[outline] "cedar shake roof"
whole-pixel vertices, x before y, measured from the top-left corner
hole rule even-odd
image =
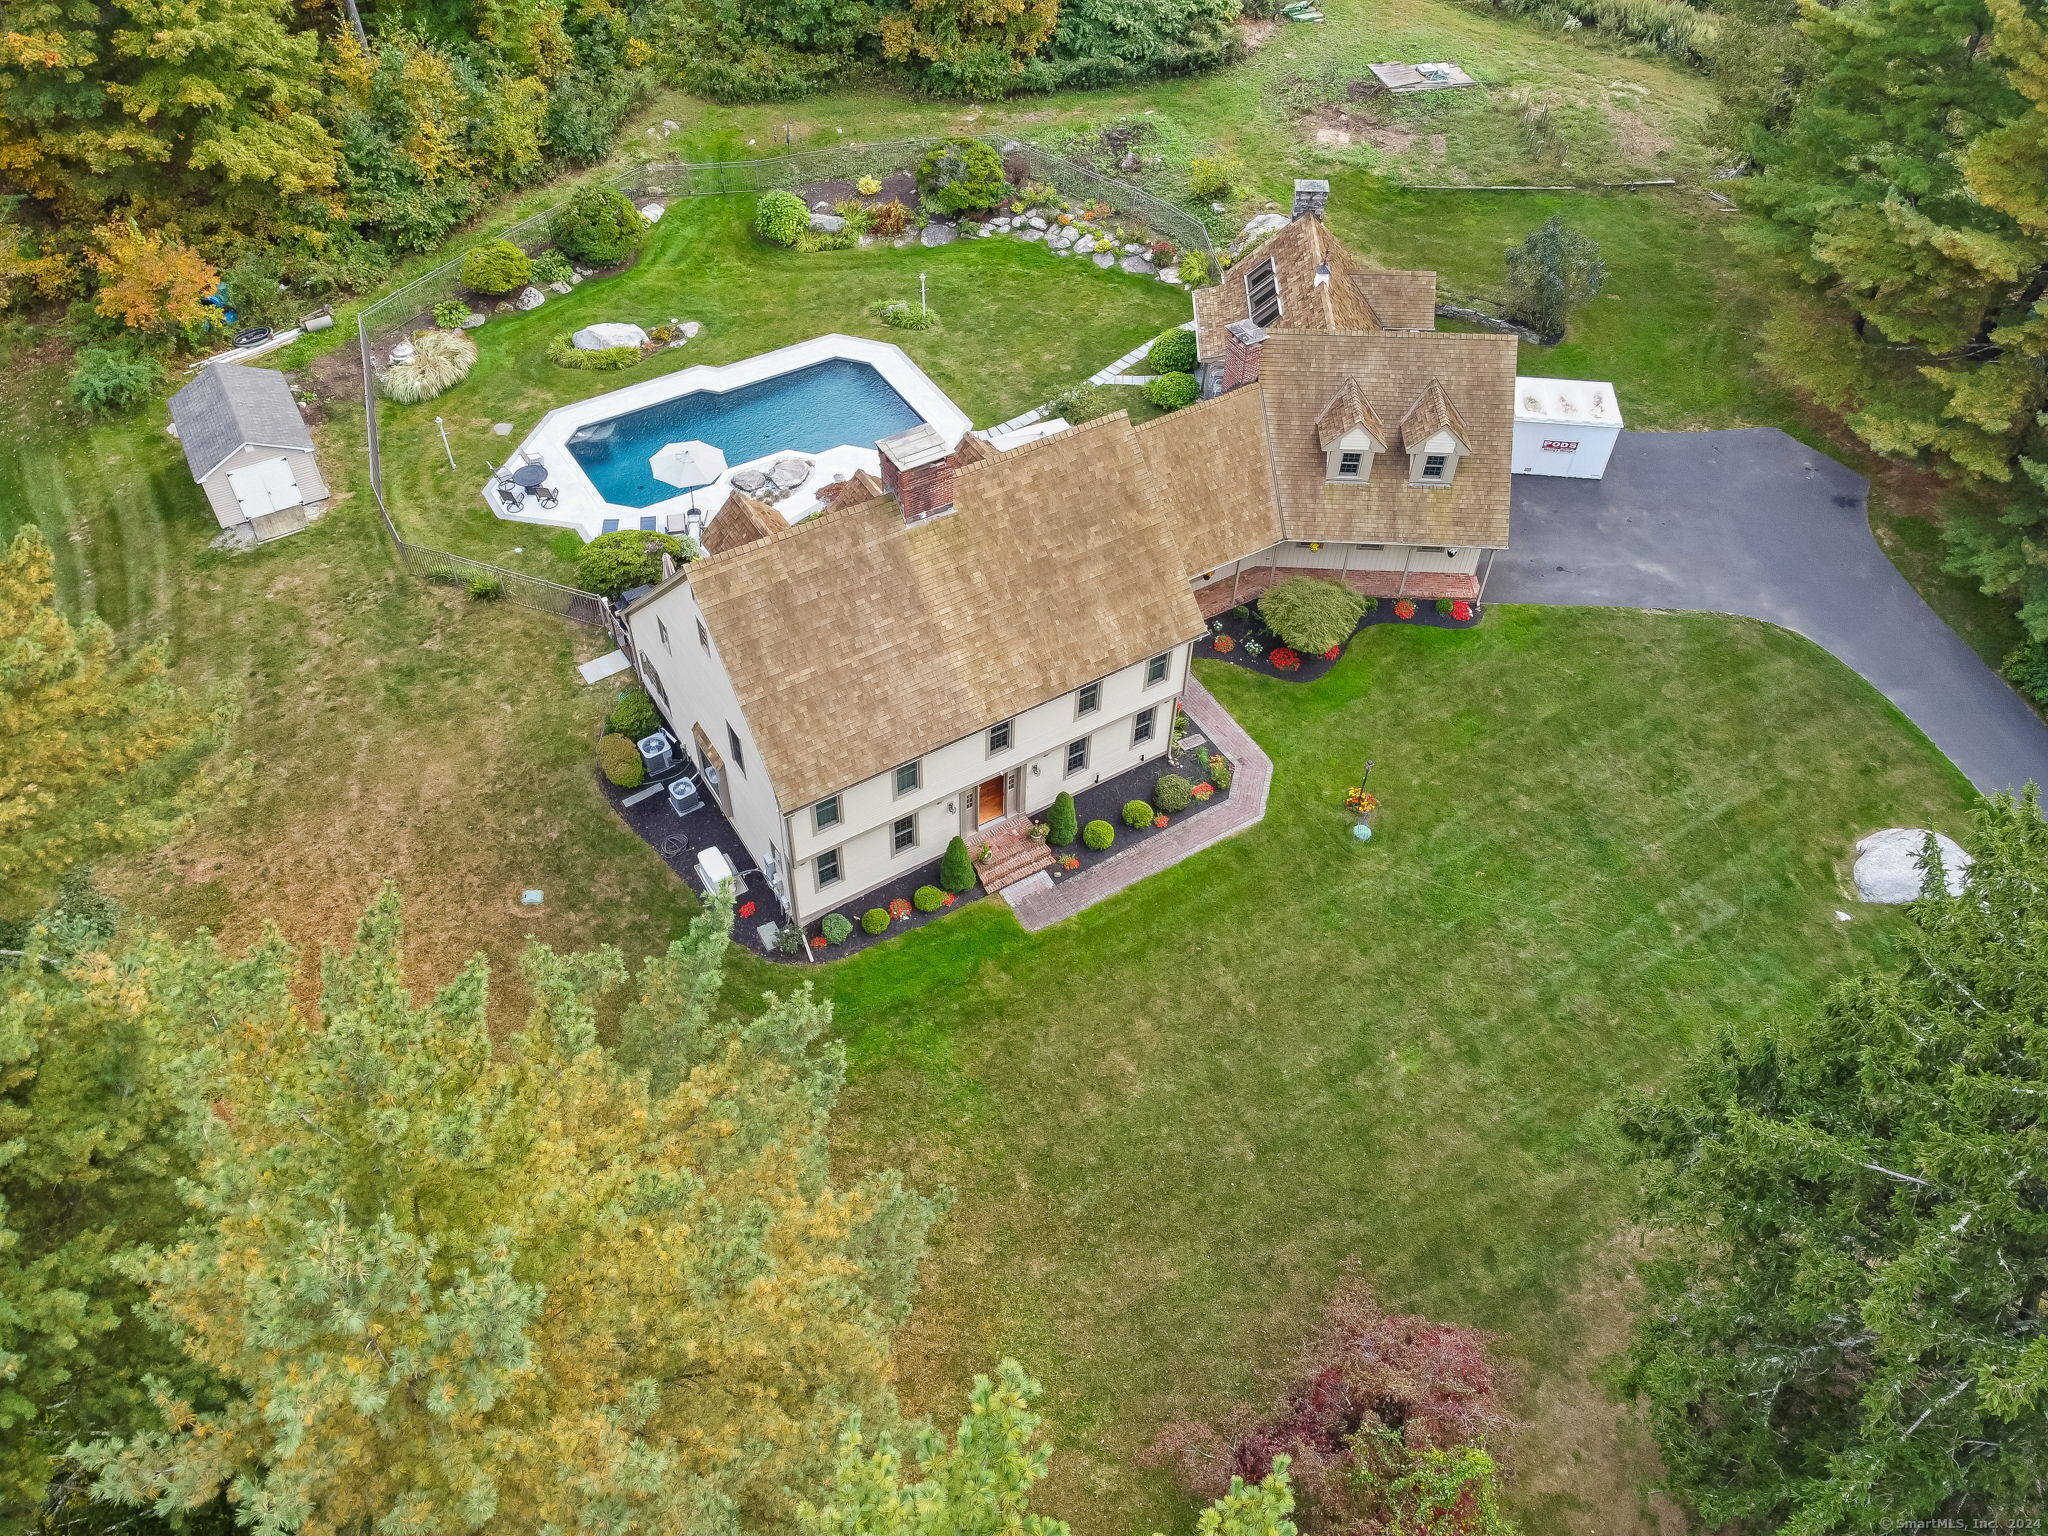
[[[853,506],[884,494],[886,489],[875,475],[863,469],[846,479],[826,486],[817,493],[822,506],[827,509],[839,506]]]
[[[782,809],[789,811],[1178,644],[1202,631],[1170,509],[1137,433],[1121,413],[1030,444],[955,467],[953,511],[906,526],[893,495],[835,507],[773,539],[754,538],[686,566],[686,577],[716,643]]]
[[[1223,355],[1227,328],[1252,314],[1247,279],[1271,262],[1282,310],[1268,332],[1297,330],[1366,332],[1434,328],[1435,273],[1378,270],[1359,263],[1327,229],[1317,214],[1303,214],[1237,261],[1216,285],[1194,291],[1199,357],[1205,360]],[[1328,267],[1327,277],[1318,283],[1319,269]]]
[[[706,556],[718,554],[758,541],[774,539],[777,535],[788,531],[788,523],[773,507],[743,492],[735,490],[731,492],[704,532],[701,545]]]
[[[1135,431],[1171,514],[1171,527],[1179,548],[1181,574],[1192,577],[1265,548],[1284,537],[1266,463],[1265,423],[1256,385],[1193,404],[1145,423]]]
[[[1508,543],[1516,340],[1513,336],[1423,332],[1386,332],[1374,336],[1276,331],[1266,340],[1258,383],[1220,398],[1256,392],[1262,404],[1274,492],[1287,539],[1503,547]],[[1404,436],[1431,419],[1456,431],[1468,449],[1448,486],[1410,486],[1405,452],[1378,454],[1366,483],[1331,483],[1317,425],[1338,392],[1354,387],[1385,416],[1402,411]],[[1414,415],[1425,404],[1438,415]]]
[[[1338,394],[1317,420],[1318,445],[1326,453],[1334,449],[1336,443],[1354,430],[1364,430],[1381,450],[1391,445],[1391,440],[1382,422],[1355,379],[1347,377]]]
[[[1418,452],[1437,433],[1448,430],[1466,450],[1471,448],[1471,439],[1455,407],[1438,379],[1432,377],[1425,384],[1421,393],[1401,421],[1402,449],[1409,453]]]

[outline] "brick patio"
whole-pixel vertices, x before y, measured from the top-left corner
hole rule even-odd
[[[1236,578],[1222,580],[1197,590],[1194,595],[1203,616],[1210,619],[1236,606],[1250,602],[1269,587],[1296,576],[1309,576],[1343,583],[1363,595],[1386,599],[1404,596],[1420,602],[1446,598],[1477,602],[1480,588],[1476,574],[1420,572],[1404,574],[1397,570],[1354,570],[1343,573],[1334,568],[1324,569],[1285,566],[1241,572]]]
[[[1265,813],[1272,772],[1272,762],[1199,682],[1190,677],[1179,702],[1191,725],[1222,750],[1234,765],[1229,801],[1205,813],[1179,823],[1131,848],[1057,884],[1042,872],[1005,888],[1001,894],[1026,932],[1038,932],[1260,821]]]

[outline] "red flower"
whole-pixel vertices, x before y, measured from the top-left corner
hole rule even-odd
[[[1413,618],[1416,612],[1416,606],[1413,601],[1403,598],[1396,602],[1394,606],[1394,612],[1398,618],[1405,620]]]
[[[1473,616],[1473,608],[1469,601],[1460,599],[1453,602],[1450,615],[1454,620],[1462,622],[1471,620]]]
[[[1165,828],[1169,823],[1169,818],[1165,813],[1160,813],[1155,816],[1153,823],[1155,828]]]
[[[1220,653],[1227,653],[1234,648],[1235,643],[1232,637],[1227,634],[1217,634],[1212,642],[1213,649]]]
[[[1341,644],[1331,647],[1323,653],[1323,658],[1327,660],[1334,660],[1338,659],[1341,653]]]
[[[1191,786],[1191,795],[1198,800],[1205,800],[1211,797],[1215,792],[1214,784],[1204,781]]]
[[[1298,651],[1285,647],[1277,647],[1269,653],[1269,661],[1277,670],[1286,671],[1298,670],[1301,664],[1301,659]]]
[[[892,918],[898,920],[908,919],[912,914],[914,909],[912,902],[906,898],[898,898],[889,902],[887,910]]]
[[[827,943],[826,939],[822,935],[813,937],[810,941],[811,947],[815,949],[821,949],[826,947]]]
[[[741,904],[737,911],[737,916],[744,919],[753,916],[756,910],[756,904],[750,900]]]
[[[957,894],[949,892],[945,896],[941,906],[948,907],[954,904],[957,899]]]

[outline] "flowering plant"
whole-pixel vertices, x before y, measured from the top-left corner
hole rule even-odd
[[[1450,609],[1450,615],[1454,620],[1462,622],[1471,620],[1473,616],[1473,608],[1471,603],[1466,600],[1460,599],[1453,602]]]
[[[1169,817],[1163,813],[1155,815],[1152,825],[1156,828],[1163,829],[1169,825]]]
[[[751,900],[741,904],[736,913],[739,918],[748,918],[754,915],[757,905]]]
[[[1248,639],[1243,643],[1247,654],[1255,657],[1263,653],[1263,648],[1257,640]]]
[[[1234,648],[1235,643],[1232,637],[1226,634],[1217,634],[1212,642],[1213,649],[1220,653],[1227,653]]]
[[[891,918],[899,921],[906,920],[912,915],[914,908],[910,900],[906,898],[896,898],[889,903],[887,909]]]
[[[1071,870],[1078,868],[1081,864],[1078,856],[1069,854],[1062,856],[1059,862],[1062,869]]]
[[[1404,598],[1394,604],[1394,612],[1399,619],[1405,620],[1413,618],[1416,612],[1416,606],[1412,600]]]
[[[810,944],[813,949],[822,949],[827,947],[827,940],[821,935],[811,937]]]
[[[1371,814],[1379,808],[1376,796],[1362,787],[1352,787],[1346,793],[1346,809],[1362,814]]]
[[[1323,659],[1333,661],[1339,658],[1341,651],[1341,643],[1333,645],[1323,653]]]
[[[1206,780],[1192,785],[1190,793],[1194,799],[1204,801],[1212,797],[1215,792],[1215,786]]]
[[[1294,650],[1284,646],[1274,648],[1268,659],[1277,670],[1286,671],[1299,670],[1301,663],[1301,656]]]
[[[1057,217],[1057,222],[1063,226],[1070,225],[1074,222],[1073,214],[1067,213],[1060,213]]]
[[[958,900],[957,893],[947,892],[942,902],[942,907],[950,907]]]

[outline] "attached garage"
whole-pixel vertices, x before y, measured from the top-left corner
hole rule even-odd
[[[1512,473],[1598,480],[1604,475],[1613,446],[1624,424],[1612,384],[1607,382],[1518,376],[1515,381],[1516,400],[1513,429]]]

